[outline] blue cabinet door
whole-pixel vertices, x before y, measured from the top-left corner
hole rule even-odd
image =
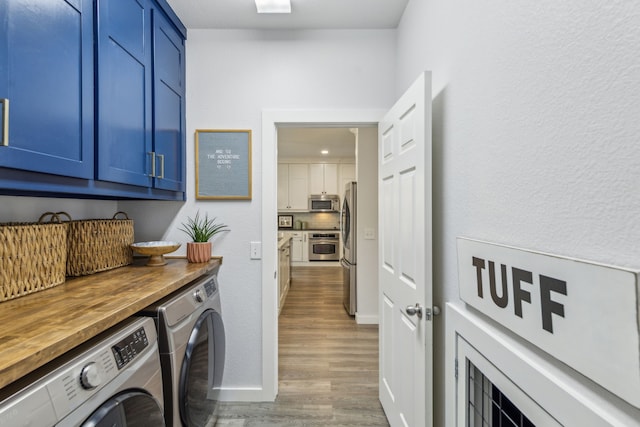
[[[154,148],[157,173],[153,187],[175,191],[184,191],[185,145],[185,54],[184,39],[159,9],[153,9],[154,27],[153,35],[154,43],[153,66],[154,81],[153,94],[154,128]]]
[[[98,0],[97,63],[98,100],[97,104],[98,130],[98,180],[151,187],[153,182],[152,173],[152,118],[151,13],[148,0]]]
[[[3,119],[0,127],[9,132],[0,132],[0,167],[12,168],[80,178],[92,178],[94,170],[93,19],[93,2],[89,0],[0,0],[0,99],[7,100],[0,104]],[[8,133],[6,140],[2,137],[2,133]]]

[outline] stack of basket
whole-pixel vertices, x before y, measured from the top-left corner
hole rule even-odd
[[[131,264],[132,260],[132,251],[130,247],[134,238],[133,222],[122,212],[116,213],[112,219],[73,220],[66,212],[47,212],[41,216],[38,223],[16,223],[0,224],[0,302],[63,284],[66,276],[82,276]],[[124,219],[116,218],[122,214]]]

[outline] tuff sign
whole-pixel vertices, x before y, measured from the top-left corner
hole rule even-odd
[[[576,372],[594,381],[640,409],[640,345],[638,309],[638,272],[582,260],[464,238],[457,238],[460,301],[497,323],[497,327],[507,329],[552,357],[562,362]]]
[[[540,310],[542,322],[542,328],[553,334],[553,313],[563,318],[565,314],[564,305],[552,299],[552,292],[567,296],[567,285],[566,281],[541,274],[535,276],[533,272],[513,266],[511,267],[500,263],[500,288],[498,289],[496,278],[496,269],[494,261],[472,256],[472,264],[476,268],[477,296],[484,299],[487,275],[491,300],[500,308],[506,308],[509,303],[510,293],[508,283],[509,275],[511,279],[511,294],[514,315],[523,318],[523,303],[536,304]],[[538,286],[540,299],[532,302],[529,286]],[[538,277],[535,281],[533,276]]]

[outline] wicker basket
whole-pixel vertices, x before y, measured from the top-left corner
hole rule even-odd
[[[117,212],[112,219],[71,220],[70,216],[65,212],[57,212],[58,217],[66,216],[68,220],[64,222],[68,227],[67,261],[66,272],[67,276],[78,276],[87,275],[131,264],[133,259],[131,245],[134,241],[134,234],[133,223],[124,212]],[[118,215],[123,215],[126,219],[117,219]]]
[[[5,301],[62,284],[65,280],[65,269],[67,258],[67,226],[63,223],[12,223],[0,224],[0,301]]]

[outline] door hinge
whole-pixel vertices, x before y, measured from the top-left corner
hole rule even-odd
[[[455,359],[454,366],[455,371],[454,373],[456,381],[458,378],[459,372],[458,363],[458,359]]]

